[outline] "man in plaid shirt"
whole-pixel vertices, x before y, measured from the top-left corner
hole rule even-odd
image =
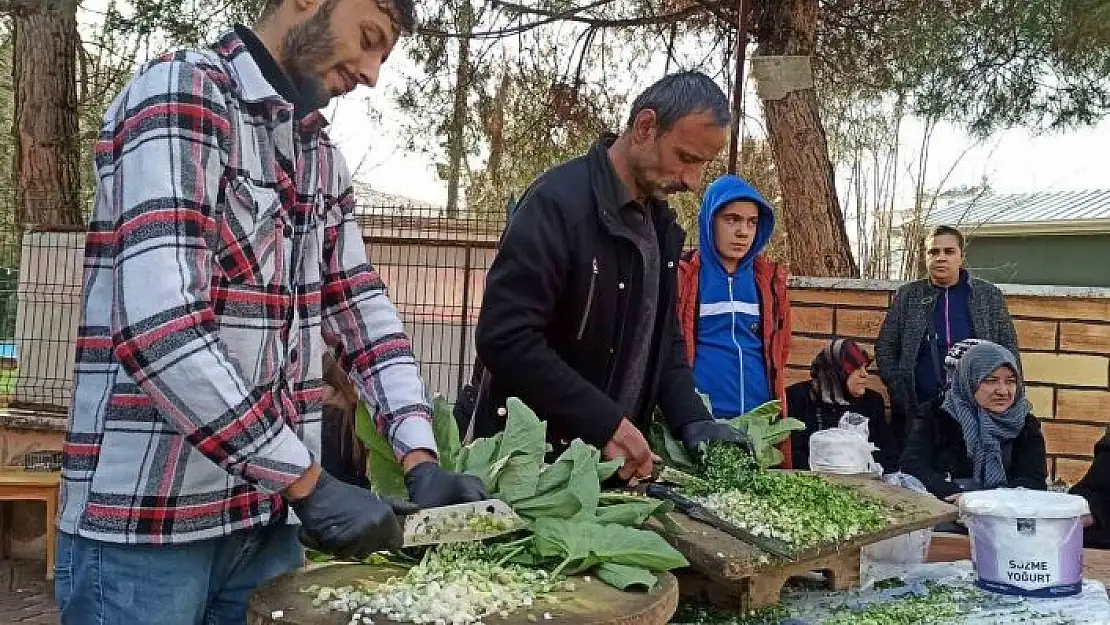
[[[427,397],[411,347],[379,275],[370,267],[355,216],[350,177],[317,109],[360,84],[372,85],[399,35],[414,28],[413,0],[270,0],[254,30],[237,26],[209,50],[170,53],[147,64],[109,107],[95,149],[99,185],[86,245],[83,312],[79,333],[74,391],[65,450],[55,589],[64,623],[244,623],[248,594],[261,583],[303,563],[297,527],[325,550],[357,558],[401,544],[399,514],[413,509],[330,477],[319,465],[323,351],[327,343],[375,413],[404,467],[410,499],[418,506],[438,506],[487,497],[478,478],[443,471],[438,465]]]

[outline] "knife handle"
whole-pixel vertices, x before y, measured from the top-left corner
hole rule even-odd
[[[699,508],[699,504],[669,487],[655,483],[651,483],[646,486],[645,492],[649,497],[672,502],[679,511],[688,515]]]

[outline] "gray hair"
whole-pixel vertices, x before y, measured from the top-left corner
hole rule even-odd
[[[726,126],[732,121],[728,98],[719,86],[705,74],[695,71],[685,71],[667,75],[649,87],[634,100],[628,121],[628,127],[631,128],[638,114],[645,110],[654,110],[657,125],[662,132],[668,131],[682,118],[695,113],[709,112],[720,127]]]

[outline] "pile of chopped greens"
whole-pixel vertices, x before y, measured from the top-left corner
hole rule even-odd
[[[767,468],[782,461],[776,446],[788,437],[794,426],[788,419],[767,423],[778,412],[778,401],[773,401],[729,422],[735,427],[745,429],[755,442],[756,454],[754,458],[735,445],[724,443],[711,443],[696,460],[691,458],[682,445],[657,423],[653,430],[653,448],[670,466],[691,468],[703,481],[681,485],[681,490],[725,519],[755,534],[782,540],[796,549],[806,549],[829,543],[836,543],[883,529],[888,522],[881,503],[866,497],[849,487],[832,483],[817,475],[774,471]]]
[[[684,600],[679,602],[677,610],[670,622],[677,625],[779,625],[781,621],[791,616],[787,609],[780,604],[744,611],[732,611],[724,609],[703,601],[689,600]]]
[[[440,546],[427,551],[421,561],[402,576],[394,576],[383,582],[360,580],[357,584],[338,588],[311,586],[302,591],[314,595],[313,604],[318,607],[351,614],[350,624],[372,623],[374,615],[381,615],[393,621],[447,625],[468,625],[493,615],[506,616],[511,612],[535,607],[539,604],[558,605],[560,594],[575,591],[575,583],[559,579],[543,571],[503,562],[504,556],[480,543],[462,543]]]
[[[546,440],[546,425],[523,402],[511,397],[507,403],[508,416],[505,430],[491,437],[478,439],[466,446],[460,446],[457,425],[446,403],[438,397],[434,405],[434,426],[442,466],[480,477],[492,496],[507,502],[527,523],[526,530],[488,543],[484,552],[503,564],[515,564],[548,571],[555,577],[591,571],[601,580],[622,590],[649,589],[656,585],[656,573],[688,565],[686,559],[657,533],[639,528],[652,516],[675,528],[666,514],[672,507],[669,503],[629,494],[601,493],[601,484],[619,469],[621,461],[602,462],[599,450],[576,439],[552,464],[543,462],[549,450]],[[369,448],[372,489],[383,494],[404,498],[403,472],[387,441],[377,431],[364,407],[360,407],[356,420],[357,432]]]
[[[970,601],[974,601],[976,595],[982,595],[981,591],[971,588],[959,588],[933,583],[926,583],[926,593],[918,594],[907,594],[889,601],[877,602],[857,609],[843,608],[830,617],[823,620],[820,625],[945,625],[955,622],[965,610],[964,606]]]
[[[766,470],[758,466],[745,452],[734,445],[713,443],[704,456],[702,476],[706,483],[705,487],[688,489],[695,499],[724,518],[757,535],[775,538],[786,542],[796,549],[806,549],[830,543],[837,543],[883,529],[889,523],[881,503],[865,496],[846,486],[832,483],[817,475]]]

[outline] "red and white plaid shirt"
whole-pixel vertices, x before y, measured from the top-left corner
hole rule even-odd
[[[427,397],[408,337],[377,273],[370,267],[354,214],[350,175],[318,112],[294,120],[293,106],[275,91],[239,36],[231,31],[210,50],[170,53],[146,65],[108,109],[96,146],[97,196],[86,243],[83,304],[64,463],[59,529],[93,539],[127,543],[180,543],[222,536],[282,518],[286,509],[278,492],[292,483],[320,453],[323,344],[332,345],[400,456],[415,448],[435,449]]]

